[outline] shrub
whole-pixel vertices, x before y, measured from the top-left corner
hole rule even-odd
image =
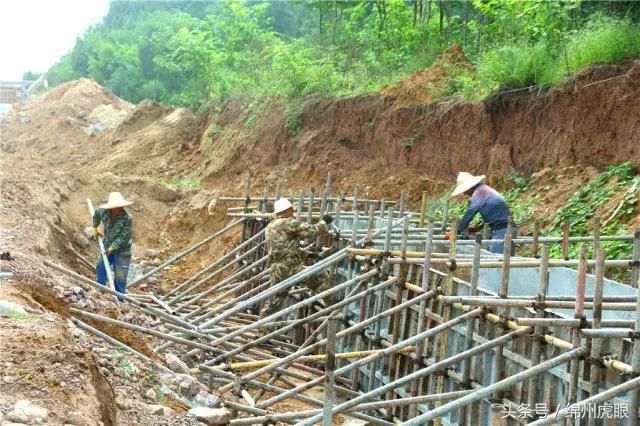
[[[555,82],[555,60],[545,43],[538,43],[533,46],[507,46],[489,51],[481,57],[478,66],[478,78],[482,86],[487,87],[491,91],[503,89],[514,89],[537,85],[544,85]]]
[[[632,56],[640,54],[640,26],[630,22],[599,18],[591,21],[584,30],[577,33],[569,42],[566,47],[567,53],[565,64],[565,69],[568,74],[577,72],[588,65],[599,63],[615,63]]]

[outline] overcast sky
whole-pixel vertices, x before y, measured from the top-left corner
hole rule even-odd
[[[2,19],[0,26],[0,80],[20,80],[24,71],[44,72],[73,47],[76,37],[82,35],[85,30],[94,23],[98,23],[108,10],[109,0],[0,0],[0,15]]]

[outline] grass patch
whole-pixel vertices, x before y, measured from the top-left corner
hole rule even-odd
[[[166,186],[176,190],[197,190],[203,188],[202,180],[202,176],[198,173],[193,174],[185,177],[175,176],[170,179],[162,177],[148,177],[147,179],[150,183],[158,185]]]
[[[31,319],[35,317],[36,316],[27,312],[21,312],[13,311],[8,314],[8,318],[16,320]]]
[[[423,132],[420,130],[416,130],[412,136],[401,140],[401,144],[405,147],[405,149],[409,150],[423,139]]]
[[[478,77],[482,85],[491,92],[499,90],[509,90],[538,85],[545,85],[556,81],[555,60],[545,43],[539,43],[533,46],[507,46],[487,52],[481,59],[478,65]]]
[[[169,186],[177,190],[198,190],[203,188],[202,180],[202,176],[198,174],[193,174],[186,177],[173,177],[170,182]]]
[[[595,17],[582,29],[572,34],[560,47],[553,49],[543,41],[533,45],[520,44],[503,46],[489,50],[478,59],[476,70],[459,67],[447,70],[449,76],[440,93],[435,94],[437,98],[456,97],[466,100],[479,101],[495,93],[532,87],[545,88],[561,83],[563,79],[576,73],[590,65],[616,63],[632,57],[640,55],[640,25],[626,20],[617,20],[609,18]]]
[[[284,108],[285,118],[285,127],[289,135],[294,136],[298,134],[302,127],[301,116],[303,112],[303,107],[302,102],[300,98],[290,98],[286,100]]]
[[[607,64],[619,62],[630,57],[640,54],[640,26],[625,20],[619,21],[610,19],[600,18],[591,21],[584,30],[572,37],[567,45],[566,70],[568,74],[575,73],[587,66],[593,64]]]
[[[261,96],[253,99],[253,101],[249,104],[245,110],[246,117],[244,121],[244,127],[247,129],[251,129],[255,128],[259,120],[264,113],[270,101],[270,96]]]

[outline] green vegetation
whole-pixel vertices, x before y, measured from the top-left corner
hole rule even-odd
[[[406,148],[404,149],[410,150],[411,148],[422,140],[424,136],[422,131],[420,130],[416,130],[413,135],[413,136],[401,140],[401,144]]]
[[[534,207],[541,201],[541,196],[535,193],[530,180],[511,173],[504,184],[502,192],[510,207],[515,223],[520,226],[520,234],[526,234],[531,231],[531,225],[535,219],[549,223],[540,233],[546,236],[561,236],[563,224],[567,220],[570,236],[586,236],[593,235],[593,222],[598,212],[601,216],[601,234],[606,235],[630,234],[632,231],[624,224],[634,217],[640,191],[640,175],[637,175],[637,166],[628,162],[610,166],[573,194],[558,210],[552,218],[534,217]],[[632,254],[632,245],[627,241],[602,241],[601,246],[608,258],[630,259]],[[450,201],[449,217],[460,219],[467,207],[466,200],[458,198]],[[433,204],[431,213],[435,220],[441,220],[444,206],[449,196],[448,192]],[[551,258],[562,258],[561,244],[550,244],[550,254]],[[579,257],[580,244],[569,244],[569,258],[575,259]],[[529,254],[529,247],[520,247],[521,254]],[[609,276],[621,279],[626,278],[616,275],[617,271],[611,271]],[[481,223],[478,216],[473,224]],[[544,187],[536,190],[543,191],[549,189]],[[587,254],[593,258],[592,249]]]
[[[8,318],[17,320],[30,319],[35,318],[35,315],[32,314],[27,312],[21,312],[13,311],[8,314]]]
[[[567,221],[571,235],[585,236],[592,232],[593,219],[598,208],[607,204],[615,194],[624,194],[621,201],[609,209],[601,219],[601,234],[612,235],[624,234],[630,232],[623,223],[632,216],[637,202],[638,188],[640,177],[636,175],[636,166],[630,162],[610,166],[578,191],[559,209],[552,227],[547,232],[554,235],[561,235],[563,222]],[[611,258],[631,258],[632,246],[627,242],[603,242],[601,245],[607,256]],[[579,245],[570,245],[569,256],[575,259],[579,254]],[[560,246],[554,245],[551,251],[552,255],[560,257]]]
[[[119,366],[120,368],[126,376],[131,376],[136,370],[136,369],[132,362],[123,357],[119,360]]]
[[[172,188],[176,190],[197,190],[203,188],[202,180],[202,176],[198,173],[191,174],[193,175],[183,177],[175,176],[170,179],[154,177],[147,177],[148,181],[154,184],[165,186]],[[205,144],[207,143],[205,139]]]
[[[530,197],[524,200],[524,195],[527,194],[531,186],[531,181],[520,176],[512,171],[508,176],[504,185],[507,189],[501,192],[505,199],[509,205],[514,222],[518,225],[530,222],[533,217],[535,200]],[[445,204],[449,199],[449,219],[460,219],[466,210],[468,205],[468,199],[460,197],[450,199],[450,190],[439,198],[434,205],[431,213],[435,220],[442,220],[442,215]],[[477,224],[482,223],[479,214],[474,220],[472,224]]]
[[[295,134],[299,126],[299,97],[311,94],[340,96],[373,91],[433,63],[434,58],[454,43],[459,43],[466,55],[477,67],[455,69],[439,96],[479,99],[500,90],[555,84],[589,64],[614,62],[640,53],[640,1],[619,1],[475,0],[471,1],[391,0],[338,0],[248,1],[223,0],[216,2],[181,1],[177,2],[111,2],[109,12],[103,22],[93,27],[77,41],[73,49],[48,71],[51,84],[82,77],[93,78],[119,96],[135,103],[146,97],[171,104],[195,107],[221,102],[232,96],[278,96],[285,99],[288,131]]]

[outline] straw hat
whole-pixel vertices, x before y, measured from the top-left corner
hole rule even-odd
[[[120,192],[110,192],[107,203],[100,206],[101,208],[106,209],[112,209],[116,208],[125,207],[131,205],[132,203],[124,199],[124,198]]]
[[[473,188],[484,180],[486,175],[474,176],[469,173],[465,172],[460,172],[457,177],[457,185],[452,194],[450,195],[453,197],[461,194]]]
[[[285,211],[293,207],[292,203],[287,199],[285,198],[281,198],[277,200],[276,200],[274,204],[274,214],[277,214]]]

